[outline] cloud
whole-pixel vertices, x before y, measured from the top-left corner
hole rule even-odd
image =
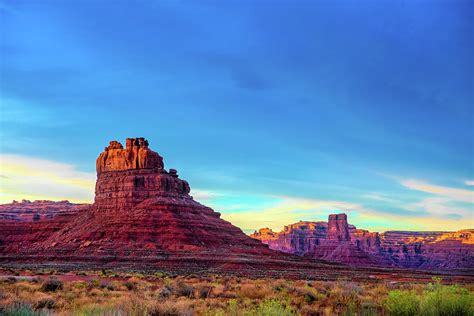
[[[261,209],[248,209],[244,211],[234,212],[227,213],[224,209],[222,212],[225,219],[242,228],[247,230],[256,229],[264,227],[269,227],[277,230],[282,228],[283,226],[303,220],[326,220],[328,215],[332,212],[343,212],[350,213],[354,210],[363,208],[357,204],[340,201],[321,200],[292,197],[273,197],[269,196],[266,198],[275,200],[274,205]]]
[[[413,190],[431,194],[432,195],[417,202],[406,205],[404,208],[411,211],[425,211],[431,216],[430,220],[435,218],[443,220],[443,219],[450,220],[453,222],[463,223],[466,228],[472,227],[474,210],[474,191],[463,189],[437,185],[431,184],[425,181],[413,179],[409,179],[405,180],[401,180],[400,183],[407,188]]]
[[[394,203],[399,203],[400,201],[391,198],[385,194],[380,193],[376,192],[371,193],[365,194],[361,196],[363,198],[380,201]]]
[[[465,185],[470,186],[474,186],[474,180],[467,180],[463,183],[465,183]]]
[[[217,192],[209,190],[193,189],[192,190],[190,194],[191,194],[195,200],[200,201],[208,201],[216,198],[220,196],[221,196],[221,194]]]
[[[452,201],[451,199],[443,197],[430,197],[432,198],[427,198],[415,203],[407,205],[405,208],[409,210],[415,211],[419,211],[426,210],[429,214],[442,217],[447,217],[451,215],[456,214],[457,218],[462,217],[468,217],[468,218],[473,216],[473,210],[472,206],[468,207],[457,205],[458,203]],[[453,219],[453,216],[449,217]]]
[[[32,200],[40,199],[61,200],[67,199],[73,202],[92,202],[94,196],[95,174],[78,171],[75,166],[55,161],[48,160],[19,155],[5,154],[0,154],[0,160],[1,164],[0,171],[2,175],[0,179],[0,186],[1,190],[0,199],[0,203],[7,203],[13,200],[29,199]]]
[[[217,211],[221,212],[224,219],[241,228],[247,233],[264,227],[268,227],[278,232],[286,225],[295,223],[301,220],[314,221],[326,221],[329,214],[345,212],[348,216],[348,221],[359,228],[382,232],[389,230],[435,230],[454,231],[472,226],[472,219],[469,215],[469,208],[452,207],[444,200],[436,200],[424,201],[409,206],[411,213],[408,217],[403,211],[389,213],[376,209],[370,208],[362,204],[348,201],[324,200],[282,196],[267,196],[268,199],[272,199],[276,202],[267,207],[259,208],[246,207],[247,209],[236,212],[228,211],[228,208],[214,207]],[[428,217],[425,211],[421,212],[418,210],[426,208],[436,208],[439,212],[433,212]]]
[[[430,184],[426,182],[414,179],[410,179],[406,180],[402,180],[401,183],[404,186],[410,189],[448,198],[452,200],[457,201],[469,203],[474,203],[474,191],[463,189],[449,187]]]

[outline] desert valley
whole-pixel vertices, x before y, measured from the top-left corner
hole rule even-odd
[[[60,295],[63,285],[68,291],[97,288],[96,298],[82,293],[90,309],[99,308],[99,313],[115,314],[137,289],[141,289],[139,314],[213,314],[223,313],[246,314],[240,310],[255,314],[265,313],[263,309],[275,309],[277,313],[329,314],[354,311],[376,313],[386,312],[405,302],[379,300],[377,304],[367,307],[359,297],[377,285],[386,296],[392,287],[398,291],[415,291],[406,282],[426,284],[436,279],[438,289],[454,297],[461,294],[463,308],[472,311],[472,292],[465,293],[440,283],[473,285],[474,276],[474,230],[453,232],[412,232],[404,231],[370,232],[350,225],[346,214],[330,214],[327,222],[301,222],[286,226],[279,234],[265,227],[248,236],[240,229],[220,218],[220,214],[194,200],[190,194],[190,185],[173,169],[166,170],[161,156],[150,148],[145,138],[127,138],[125,147],[119,142],[112,140],[96,160],[97,179],[94,204],[74,204],[67,201],[24,201],[0,205],[0,264],[3,283],[0,299],[0,312],[13,315],[16,307],[38,312],[55,310],[59,313],[82,313],[74,298],[67,302]],[[329,284],[336,292],[347,286],[352,287],[356,284],[340,282],[362,282],[356,293],[350,292],[343,303],[333,303],[330,298],[336,295],[320,291]],[[105,307],[99,302],[116,293],[117,303]],[[214,299],[215,306],[205,306],[191,299]],[[28,298],[23,291],[50,293],[40,299],[36,293]],[[169,302],[174,297],[185,300],[181,307]],[[284,288],[289,301],[284,301],[279,294]],[[417,285],[421,303],[425,289]],[[2,291],[15,289],[17,298]],[[275,280],[271,287],[262,279]],[[280,279],[293,280],[280,285]],[[300,290],[302,280],[307,284]],[[17,306],[20,297],[24,302]],[[129,308],[124,313],[133,313]]]

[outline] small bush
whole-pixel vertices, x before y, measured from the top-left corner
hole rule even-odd
[[[252,310],[251,313],[254,312],[256,316],[257,315],[272,316],[281,316],[294,315],[296,314],[294,310],[288,305],[290,304],[284,304],[277,300],[266,300],[258,305],[253,312]]]
[[[172,292],[172,290],[169,286],[165,286],[159,291],[158,296],[161,299],[165,299],[171,296]]]
[[[124,285],[127,289],[128,290],[130,291],[135,290],[137,289],[138,285],[136,282],[132,281],[129,280],[124,283]]]
[[[3,282],[9,284],[13,284],[17,282],[17,278],[16,278],[12,276],[11,276],[9,277],[8,277],[4,279],[3,278]]]
[[[193,309],[188,302],[182,301],[171,302],[170,300],[165,302],[157,305],[151,308],[148,312],[148,316],[173,316],[177,315],[182,316],[189,316],[194,315]]]
[[[455,286],[444,286],[438,281],[435,285],[430,287],[430,290],[424,293],[420,306],[421,314],[426,315],[455,316],[474,315],[474,311],[473,307],[474,301],[474,295],[466,289]]]
[[[252,299],[262,299],[266,297],[272,293],[266,287],[259,285],[247,284],[243,284],[245,285],[242,285],[239,291],[239,294],[243,297],[249,298]]]
[[[60,280],[53,278],[51,278],[46,281],[43,284],[41,289],[46,292],[55,292],[55,291],[63,289],[63,282]]]
[[[35,316],[36,314],[30,304],[23,302],[15,302],[10,305],[3,307],[0,306],[0,314],[6,316]]]
[[[419,314],[419,304],[420,302],[418,297],[414,291],[408,291],[394,290],[388,293],[387,304],[387,308],[391,315],[398,316],[413,316]]]
[[[176,296],[181,297],[186,297],[190,298],[193,297],[194,291],[194,287],[183,282],[178,282],[174,292],[175,292]]]
[[[198,297],[202,299],[209,297],[210,294],[212,290],[212,287],[207,286],[203,286],[198,289]]]
[[[434,278],[435,284],[429,284],[426,290],[422,294],[418,295],[412,290],[396,290],[388,292],[387,307],[391,315],[417,315],[450,316],[455,316],[474,315],[474,294],[466,289],[455,285],[451,286],[446,286],[441,284],[441,279]]]
[[[97,279],[93,279],[88,282],[88,289],[98,288],[100,285],[100,281]]]
[[[42,299],[35,303],[35,309],[44,309],[44,308],[48,309],[52,309],[54,308],[56,304],[55,300],[49,298],[43,299]]]

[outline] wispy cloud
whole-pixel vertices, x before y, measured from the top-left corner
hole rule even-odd
[[[445,217],[449,217],[453,218],[452,214],[453,215],[458,218],[467,217],[467,218],[471,217],[472,219],[474,210],[472,206],[470,207],[465,207],[457,205],[451,199],[442,197],[434,197],[430,198],[427,198],[415,203],[407,205],[406,209],[414,211],[420,211],[425,210],[430,214],[436,216]]]
[[[472,224],[471,218],[459,215],[459,210],[456,212],[450,209],[442,209],[446,213],[436,214],[428,217],[413,209],[413,215],[407,216],[405,214],[389,213],[368,207],[362,204],[345,201],[339,201],[311,199],[292,197],[279,197],[278,202],[273,206],[260,209],[248,209],[247,211],[233,212],[228,213],[225,209],[216,209],[223,214],[223,218],[240,227],[247,232],[259,229],[259,228],[268,227],[277,231],[281,230],[283,226],[303,220],[316,221],[326,221],[329,214],[343,212],[348,214],[349,223],[356,225],[358,228],[367,229],[374,231],[399,230],[449,230],[453,231],[465,228],[469,228]],[[428,207],[432,205],[420,205],[418,206]]]
[[[465,185],[470,186],[474,186],[474,180],[465,180]]]
[[[460,222],[464,222],[472,227],[474,212],[474,191],[465,189],[444,186],[432,184],[425,181],[413,179],[400,180],[400,183],[408,189],[423,192],[432,195],[421,199],[417,202],[413,203],[404,206],[405,209],[413,211],[425,211],[434,218],[443,219],[457,220]]]
[[[398,203],[401,201],[396,200],[385,194],[377,192],[373,192],[371,193],[365,194],[360,197],[367,199],[380,201],[394,203]]]
[[[193,189],[192,188],[191,194],[195,200],[197,200],[203,202],[211,200],[216,198],[222,195],[222,194],[219,193],[211,190]]]
[[[474,203],[474,191],[463,189],[449,187],[431,184],[426,182],[414,179],[409,179],[407,180],[402,180],[401,183],[404,186],[410,189],[432,194],[434,195],[441,196],[457,201],[470,203]]]
[[[55,161],[41,159],[19,155],[1,154],[0,159],[1,164],[0,171],[2,175],[0,179],[0,186],[1,190],[0,199],[0,203],[7,203],[13,200],[30,199],[42,199],[61,200],[66,199],[76,202],[92,202],[94,194],[95,174],[78,171],[75,166]]]

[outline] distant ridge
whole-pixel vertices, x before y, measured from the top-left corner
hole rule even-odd
[[[301,222],[285,226],[282,232],[276,233],[266,227],[254,232],[251,236],[269,245],[271,249],[302,256],[355,265],[372,265],[422,269],[448,269],[452,270],[461,269],[474,269],[474,229],[468,229],[455,232],[431,232],[389,231],[382,233],[367,231],[348,224],[346,214],[330,214],[327,222]]]

